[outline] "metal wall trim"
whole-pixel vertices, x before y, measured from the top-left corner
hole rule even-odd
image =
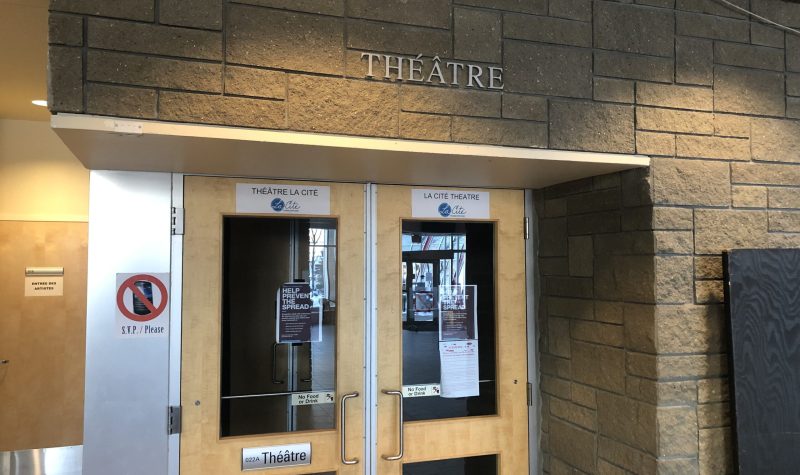
[[[538,330],[536,323],[539,297],[537,250],[538,246],[538,231],[536,211],[534,205],[533,190],[525,190],[525,217],[529,224],[529,239],[525,240],[526,280],[527,349],[528,367],[528,381],[532,386],[528,410],[529,432],[529,471],[530,475],[541,473],[539,450],[540,450],[540,431],[539,422],[540,406],[539,389],[538,350],[537,346]]]
[[[0,452],[0,474],[5,475],[82,475],[82,463],[83,445],[35,449],[4,452]]]
[[[172,175],[167,173],[92,171],[90,175],[90,209],[87,290],[86,355],[84,408],[83,475],[131,474],[165,474],[168,466],[168,421],[170,336],[147,338],[120,338],[116,336],[115,305],[116,288],[115,279],[117,273],[169,272],[171,265],[171,235]],[[172,303],[180,302],[180,297],[172,295]]]
[[[377,375],[377,273],[377,200],[378,186],[374,184],[365,185],[366,197],[365,229],[366,233],[366,260],[367,266],[365,270],[366,295],[365,318],[366,330],[365,353],[366,357],[365,368],[365,473],[371,475],[377,475],[377,418],[378,414]]]
[[[169,361],[168,406],[181,406],[181,380],[182,300],[183,281],[182,277],[183,265],[183,233],[171,236],[171,261],[170,266],[171,278],[170,291],[172,296],[170,309],[169,350]],[[168,458],[167,463],[169,475],[178,475],[180,470],[180,433],[169,434],[168,441]],[[182,209],[184,204],[184,175],[176,172],[172,177],[172,207]]]

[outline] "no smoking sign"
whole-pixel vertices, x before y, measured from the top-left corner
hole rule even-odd
[[[116,330],[117,335],[123,337],[154,337],[166,335],[169,321],[169,293],[168,289],[169,273],[130,273],[130,274],[116,274],[116,300],[115,304],[117,329]]]

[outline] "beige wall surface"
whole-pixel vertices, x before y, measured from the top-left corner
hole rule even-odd
[[[0,119],[0,300],[4,308],[0,315],[0,358],[11,362],[0,367],[0,451],[82,444],[85,337],[88,198],[89,173],[51,130],[48,122]],[[64,295],[60,297],[24,297],[25,268],[30,266],[61,266],[65,268]]]
[[[0,119],[48,120],[49,116],[46,108],[33,106],[30,101],[46,99],[47,92],[46,79],[48,12],[49,0],[0,0],[0,44],[5,45],[0,50],[0,62],[3,66],[2,85],[0,89]]]
[[[0,119],[0,220],[35,221],[88,221],[88,212],[89,173],[72,154],[51,129],[48,122]]]

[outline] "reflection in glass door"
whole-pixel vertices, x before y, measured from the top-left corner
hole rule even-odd
[[[407,397],[404,403],[404,420],[409,421],[451,418],[494,414],[496,409],[494,384],[495,366],[494,271],[494,223],[486,222],[471,223],[402,220],[402,249],[403,269],[413,269],[403,280],[404,289],[412,288],[405,298],[410,302],[416,302],[402,326],[403,387],[434,387],[429,396]],[[479,372],[479,395],[473,397],[445,398],[434,388],[440,388],[441,380],[439,350],[440,331],[439,298],[440,286],[461,287],[473,284],[477,290],[477,304]],[[418,297],[422,291],[424,298]]]
[[[337,220],[330,218],[290,218],[226,216],[223,223],[223,298],[222,321],[221,418],[221,437],[334,428],[336,339],[336,240]],[[278,289],[286,282],[308,284],[310,291],[311,313],[321,313],[321,328],[310,328],[314,337],[305,342],[282,342],[276,333],[277,295],[268,289]],[[302,404],[314,397],[314,404]]]

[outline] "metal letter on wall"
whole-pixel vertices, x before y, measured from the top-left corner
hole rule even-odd
[[[361,52],[361,59],[366,67],[365,77],[372,79],[382,79],[388,81],[402,81],[423,84],[429,84],[443,86],[472,88],[484,90],[502,91],[504,87],[503,80],[503,68],[498,66],[488,66],[452,61],[443,60],[438,55],[428,59],[421,54],[414,56],[391,55],[366,52]]]

